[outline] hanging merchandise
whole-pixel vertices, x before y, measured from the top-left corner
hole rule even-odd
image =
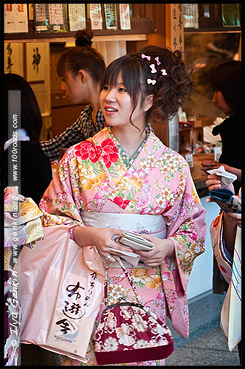
[[[110,29],[115,30],[117,29],[117,5],[115,4],[104,4],[105,17],[106,25],[106,29]]]
[[[86,21],[85,4],[68,4],[69,22],[69,30],[72,31],[82,30],[86,28]]]
[[[49,24],[48,17],[48,13],[46,4],[34,4],[34,18],[35,28],[37,32],[48,31],[48,22]]]
[[[37,32],[65,32],[67,31],[65,25],[65,5],[63,4],[34,4],[34,20],[35,28]]]
[[[130,8],[129,4],[119,4],[119,8],[120,26],[121,30],[129,30],[131,29],[130,14]]]
[[[12,4],[4,4],[4,32],[7,33],[23,33],[28,32],[28,23],[27,8],[27,4],[14,4],[10,3]]]
[[[60,31],[64,32],[68,31],[66,30],[64,18],[65,6],[64,4],[57,4],[51,3],[53,4],[48,4],[49,16],[49,20],[50,30],[55,32]]]
[[[101,4],[89,4],[89,10],[91,22],[91,29],[93,30],[98,29],[102,29],[102,17],[101,8]]]

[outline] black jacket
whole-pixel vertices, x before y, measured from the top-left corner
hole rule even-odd
[[[212,133],[214,136],[220,134],[222,141],[222,153],[219,160],[220,163],[223,163],[235,168],[242,169],[242,118],[240,110],[226,119],[220,124],[214,127]],[[238,193],[241,183],[235,180],[234,185],[236,194]]]
[[[29,141],[18,141],[18,148],[17,157],[19,158],[19,162],[16,168],[17,180],[14,180],[13,171],[13,164],[17,163],[11,160],[15,158],[15,152],[13,149],[13,145],[10,145],[7,150],[4,151],[4,187],[9,186],[19,186],[18,192],[25,197],[31,197],[36,202],[37,206],[44,192],[48,186],[52,178],[52,171],[50,161],[41,149],[39,144],[33,143]]]

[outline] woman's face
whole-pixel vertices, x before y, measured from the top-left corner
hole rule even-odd
[[[63,90],[66,92],[66,96],[72,103],[77,104],[81,103],[86,100],[85,96],[84,95],[85,91],[84,90],[82,80],[79,72],[75,77],[68,69],[65,73],[65,77],[62,79],[61,88]]]
[[[215,103],[218,108],[226,114],[228,115],[232,113],[233,113],[233,109],[227,103],[224,97],[222,92],[218,90],[217,89],[214,93],[213,97],[212,102]]]
[[[99,99],[100,104],[103,114],[108,125],[115,127],[124,126],[132,125],[130,121],[130,117],[133,109],[133,104],[130,96],[127,91],[121,76],[119,75],[116,86],[111,86],[105,85],[100,94]],[[133,124],[141,130],[143,130],[145,126],[145,114],[144,105],[142,106],[140,102],[141,99],[140,96],[136,107],[131,118]]]

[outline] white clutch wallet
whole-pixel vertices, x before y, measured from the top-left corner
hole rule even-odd
[[[115,240],[115,241],[124,246],[127,246],[133,249],[133,250],[142,251],[147,251],[151,250],[154,246],[155,245],[151,242],[145,239],[136,233],[128,231],[124,231],[122,236],[117,237]]]

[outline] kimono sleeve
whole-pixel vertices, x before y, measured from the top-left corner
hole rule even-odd
[[[175,279],[177,293],[183,295],[186,291],[188,281],[193,265],[195,258],[199,255],[204,252],[205,248],[206,226],[205,218],[206,214],[206,210],[202,205],[193,182],[188,164],[183,160],[181,168],[174,181],[174,185],[171,189],[174,194],[172,206],[163,214],[166,220],[168,230],[167,237],[172,240],[175,246],[175,250],[176,268],[173,273]]]
[[[42,219],[43,226],[48,226],[62,224],[83,225],[83,223],[80,214],[80,210],[82,205],[81,196],[81,189],[79,186],[78,182],[74,177],[74,173],[79,164],[76,157],[74,155],[74,150],[70,148],[63,157],[57,169],[49,186],[44,193],[39,205],[40,209],[43,211],[44,215]]]

